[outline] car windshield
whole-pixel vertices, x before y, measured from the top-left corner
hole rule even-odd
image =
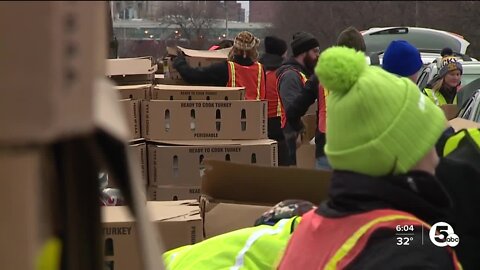
[[[463,74],[461,80],[461,85],[464,86],[468,85],[468,84],[477,79],[480,78],[480,74]]]
[[[391,41],[400,39],[405,40],[420,49],[440,50],[446,47],[450,47],[453,51],[460,52],[461,48],[461,45],[459,41],[452,37],[447,35],[435,32],[418,30],[400,31],[394,31],[387,30],[365,35],[364,36],[367,53],[385,51]]]

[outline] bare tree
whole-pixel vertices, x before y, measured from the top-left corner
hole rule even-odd
[[[165,8],[161,10],[161,14],[156,14],[159,18],[159,22],[168,26],[174,26],[178,27],[177,37],[189,40],[192,48],[202,48],[214,23],[214,17],[215,7],[206,1],[176,1],[174,2],[169,2],[169,5],[165,5]]]

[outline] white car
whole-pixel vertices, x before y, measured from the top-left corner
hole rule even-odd
[[[426,64],[432,63],[435,59],[440,58],[440,53],[443,48],[450,47],[457,55],[464,56],[470,43],[461,36],[457,34],[445,31],[427,28],[413,27],[384,27],[382,28],[371,28],[361,32],[363,36],[366,46],[366,54],[370,56],[370,63],[374,65],[381,65],[383,56],[383,53],[391,42],[395,40],[406,40],[414,46],[420,51],[423,63]]]

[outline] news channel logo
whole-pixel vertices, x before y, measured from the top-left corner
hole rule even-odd
[[[430,229],[429,233],[429,237],[432,243],[437,246],[440,247],[445,247],[447,246],[454,247],[458,245],[460,241],[459,236],[455,234],[452,226],[445,222],[436,222]]]

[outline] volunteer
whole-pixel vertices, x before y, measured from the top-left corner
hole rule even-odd
[[[366,65],[365,54],[346,47],[332,47],[322,53],[315,71],[323,85],[329,90],[328,100],[327,137],[325,151],[334,170],[329,193],[331,197],[316,209],[304,214],[289,242],[278,269],[461,269],[452,248],[434,246],[427,237],[422,243],[421,232],[423,227],[428,238],[429,225],[444,218],[444,214],[451,206],[448,196],[434,175],[439,160],[435,150],[435,144],[446,126],[446,120],[442,111],[417,90],[417,86],[408,78],[399,78],[378,67]],[[397,239],[397,225],[402,228],[413,228],[415,236],[408,240],[408,246]]]
[[[320,50],[318,40],[312,34],[305,32],[299,32],[294,34],[290,45],[294,56],[290,58],[277,70],[277,83],[284,112],[288,111],[293,104],[296,98],[304,91],[310,91],[321,92],[321,100],[318,104],[318,110],[322,120],[325,113],[325,107],[323,95],[323,90],[319,85],[318,80],[313,74]],[[290,126],[287,122],[287,120],[284,116],[282,126],[289,152],[289,159],[290,165],[296,165],[296,153],[297,145],[300,138],[300,128]],[[317,132],[315,139],[319,144],[323,145],[324,141],[324,134]],[[323,131],[324,124],[321,124],[319,129]]]
[[[289,108],[286,114],[291,127],[293,127],[298,133],[303,128],[302,126],[301,117],[306,113],[308,109],[318,98],[318,94],[322,92],[315,89],[306,89],[306,91],[302,91]],[[317,110],[317,117],[318,121],[317,124],[316,149],[315,153],[316,163],[316,168],[319,169],[329,170],[331,169],[324,151],[324,145],[325,141],[324,138],[326,118],[326,113],[321,115],[319,114],[320,110]],[[363,37],[357,29],[353,27],[348,27],[340,33],[337,39],[337,45],[352,48],[358,51],[366,52],[366,46]],[[319,102],[324,102],[324,98],[328,93],[327,89],[323,88],[324,97]]]
[[[438,179],[445,187],[452,199],[454,208],[451,212],[447,221],[454,229],[455,233],[460,237],[460,244],[455,247],[459,259],[462,264],[464,270],[469,270],[480,269],[480,261],[478,258],[478,242],[480,242],[480,233],[475,222],[471,222],[478,219],[480,211],[480,198],[478,194],[480,187],[480,146],[480,129],[476,128],[469,128],[460,130],[451,136],[442,144],[442,148],[440,152],[442,157],[436,172]]]
[[[405,40],[395,40],[390,43],[386,50],[384,54],[382,65],[383,69],[398,76],[410,78],[415,84],[418,78],[419,72],[423,65],[420,53],[417,48],[416,48]]]
[[[210,65],[206,67],[200,67],[194,68],[189,66],[183,54],[176,57],[173,63],[174,68],[179,72],[183,80],[190,84],[207,85],[238,87],[245,87],[245,99],[250,100],[260,100],[265,99],[265,73],[262,65],[257,61],[258,53],[257,49],[260,42],[254,35],[247,31],[242,31],[235,37],[233,46],[228,56],[228,60],[223,62]]]
[[[453,57],[448,57],[443,59],[442,66],[437,77],[434,78],[427,86],[424,90],[425,94],[437,105],[439,106],[447,104],[457,104],[457,92],[459,89],[461,81],[461,77],[463,72],[463,68],[461,63],[457,61],[457,59]]]
[[[282,129],[282,107],[278,90],[277,85],[276,70],[279,68],[286,57],[287,51],[287,43],[283,40],[274,36],[266,36],[264,42],[265,50],[265,54],[262,55],[259,61],[264,67],[266,71],[266,98],[268,102],[268,138],[278,141],[278,166],[289,166],[288,157],[288,149]]]

